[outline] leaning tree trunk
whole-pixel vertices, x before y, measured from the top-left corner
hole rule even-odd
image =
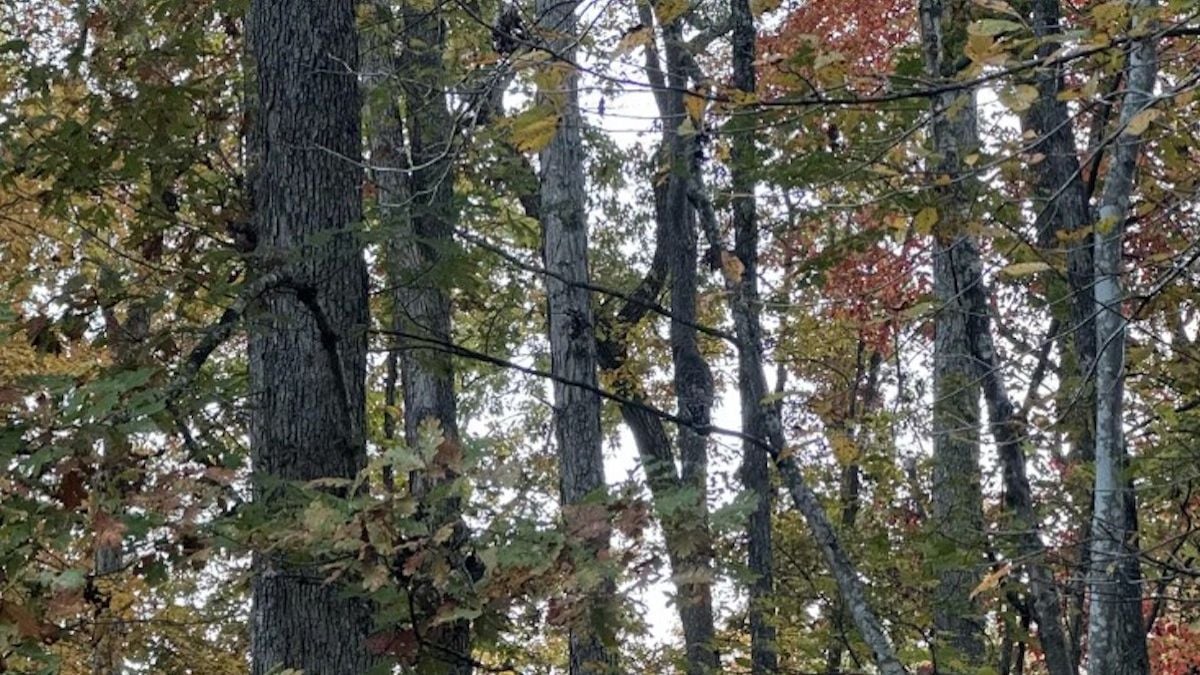
[[[1125,369],[1125,328],[1127,320],[1123,313],[1122,256],[1124,234],[1140,147],[1139,133],[1128,128],[1131,122],[1151,105],[1157,70],[1155,36],[1141,34],[1131,45],[1126,70],[1126,87],[1110,167],[1105,180],[1095,232],[1095,298],[1097,359],[1096,366],[1096,402],[1095,473],[1091,560],[1089,579],[1088,668],[1089,675],[1143,675],[1149,672],[1145,632],[1141,611],[1141,578],[1136,539],[1136,501],[1129,476],[1124,434],[1123,400]],[[1152,30],[1154,0],[1140,0],[1132,4],[1132,35]]]
[[[555,135],[540,155],[540,213],[543,230],[543,254],[546,276],[551,371],[554,376],[554,416],[560,475],[560,494],[568,532],[583,532],[585,539],[577,546],[578,566],[605,566],[602,553],[610,546],[600,418],[601,403],[598,391],[596,331],[589,290],[587,217],[577,71],[556,65],[549,72],[554,85],[541,97],[553,108],[558,120]],[[569,639],[569,672],[573,675],[616,673],[615,626],[618,618],[612,570],[604,569],[599,583],[585,592],[572,621]],[[575,1],[537,0],[539,26],[551,52],[572,63],[577,37]],[[568,385],[564,382],[582,382],[586,387]]]
[[[352,230],[361,220],[360,113],[355,69],[358,61],[354,6],[349,0],[254,0],[248,15],[249,44],[257,69],[257,109],[252,145],[255,174],[253,219],[260,258],[286,267],[291,284],[263,294],[264,317],[249,333],[249,365],[252,400],[250,432],[256,500],[275,502],[281,482],[354,477],[364,465],[365,363],[368,314],[366,268]],[[364,644],[372,625],[369,603],[347,596],[346,589],[325,582],[315,565],[295,565],[272,553],[258,556],[252,587],[251,634],[252,672],[259,675],[287,668],[325,675],[359,675],[375,665]]]
[[[971,347],[973,332],[980,327],[962,292],[962,285],[978,264],[978,254],[967,230],[977,189],[964,158],[979,147],[973,89],[947,91],[934,97],[930,133],[935,157],[931,161],[932,176],[947,184],[935,191],[938,220],[934,233],[933,260],[934,290],[938,303],[935,325],[933,380],[933,452],[932,517],[933,535],[944,544],[932,564],[939,578],[933,597],[935,631],[934,648],[938,662],[955,672],[985,665],[984,618],[969,596],[978,583],[985,547],[979,458],[980,388]],[[970,5],[964,0],[921,0],[920,20],[927,75],[940,81],[954,81],[963,58]]]
[[[726,126],[732,145],[731,184],[733,195],[734,254],[742,265],[742,275],[729,278],[730,292],[741,297],[733,305],[734,312],[743,314],[734,320],[739,345],[738,378],[743,431],[756,438],[768,438],[759,415],[767,392],[761,361],[762,337],[758,283],[759,238],[755,194],[757,183],[753,175],[757,167],[755,121],[749,110],[738,110]],[[775,673],[778,668],[774,626],[768,604],[773,590],[772,516],[773,496],[770,483],[768,454],[762,445],[744,440],[741,473],[743,487],[757,499],[747,521],[748,567],[751,576],[748,613],[751,642],[751,667],[754,674]],[[733,83],[740,91],[753,95],[756,89],[755,69],[756,31],[749,0],[731,0]]]

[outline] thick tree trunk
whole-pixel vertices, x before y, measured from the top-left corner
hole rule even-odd
[[[979,460],[980,389],[971,344],[979,323],[962,292],[971,278],[978,276],[978,252],[966,231],[975,199],[974,181],[963,159],[978,148],[974,91],[948,91],[935,97],[930,133],[935,157],[931,161],[932,177],[950,182],[936,192],[939,221],[934,232],[933,263],[934,291],[940,306],[936,315],[933,375],[933,455],[932,516],[933,536],[941,540],[933,565],[939,580],[933,596],[936,657],[951,672],[981,667],[986,663],[983,614],[970,598],[984,560],[985,542]],[[963,58],[969,10],[966,0],[922,0],[919,11],[927,75],[942,81],[954,80]]]
[[[1090,675],[1143,675],[1149,672],[1145,632],[1141,611],[1141,576],[1137,552],[1135,495],[1130,481],[1124,435],[1123,401],[1125,369],[1125,328],[1127,320],[1123,313],[1122,262],[1123,239],[1140,149],[1140,136],[1124,132],[1131,121],[1151,105],[1157,70],[1156,44],[1153,35],[1135,38],[1129,53],[1125,79],[1126,87],[1110,167],[1105,180],[1095,232],[1095,298],[1097,359],[1096,366],[1096,399],[1095,476],[1091,558],[1089,580],[1088,671]],[[1133,16],[1131,32],[1135,36],[1152,28],[1154,0],[1140,0],[1130,5]]]
[[[292,287],[265,293],[263,321],[249,333],[249,365],[253,407],[250,428],[256,499],[271,502],[280,481],[306,481],[327,477],[352,478],[365,462],[363,427],[368,275],[352,230],[361,220],[360,113],[355,69],[358,59],[353,3],[348,0],[255,0],[248,15],[248,34],[257,72],[258,108],[253,136],[254,221],[260,257],[287,265]],[[255,675],[287,667],[325,675],[360,675],[375,664],[364,645],[372,626],[369,603],[347,596],[345,589],[326,583],[314,565],[299,567],[267,553],[256,559],[251,620],[251,656]]]
[[[744,267],[740,279],[732,279],[731,293],[740,296],[732,305],[733,311],[743,315],[734,319],[739,344],[738,375],[742,429],[755,438],[767,438],[760,417],[767,390],[761,362],[762,344],[758,274],[759,241],[755,194],[757,183],[754,174],[758,167],[753,117],[748,110],[738,110],[726,126],[732,145],[731,185],[733,193],[734,254]],[[769,458],[764,446],[744,441],[741,477],[744,489],[755,496],[756,502],[747,524],[748,568],[753,577],[749,589],[748,611],[751,642],[751,667],[754,674],[776,673],[778,667],[775,640],[775,629],[769,602],[773,589],[772,523],[773,499],[769,471]],[[742,91],[754,95],[756,87],[754,63],[756,50],[756,30],[749,0],[731,0],[733,85]],[[778,414],[777,407],[771,406],[770,414]]]
[[[558,117],[556,134],[540,155],[540,213],[543,230],[543,265],[552,273],[546,276],[551,371],[556,378],[554,385],[554,415],[560,474],[560,493],[567,530],[589,533],[576,545],[579,566],[605,565],[600,554],[609,547],[600,413],[601,401],[595,390],[598,382],[596,333],[588,282],[588,233],[577,71],[557,71],[563,77],[544,98],[554,107]],[[612,570],[605,570],[600,583],[586,590],[569,636],[569,672],[573,675],[616,673],[615,626],[618,619]],[[572,62],[576,35],[576,3],[538,0],[536,9],[540,26],[552,52]],[[593,390],[563,384],[563,380],[584,383]]]

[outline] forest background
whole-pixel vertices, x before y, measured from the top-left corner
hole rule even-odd
[[[2,0],[0,16],[0,463],[0,673],[92,673],[803,673],[1198,674],[1200,667],[1195,483],[1200,419],[1196,101],[1200,6],[1189,0],[818,0],[545,0],[504,5],[490,0]]]

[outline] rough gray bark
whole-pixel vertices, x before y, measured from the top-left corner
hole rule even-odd
[[[355,69],[358,59],[353,3],[348,0],[254,0],[247,18],[249,43],[256,67],[258,105],[252,144],[255,168],[253,225],[257,234],[259,256],[286,266],[294,285],[265,292],[263,321],[249,335],[249,365],[252,400],[250,431],[256,499],[271,502],[279,482],[355,476],[365,462],[363,426],[367,311],[366,267],[352,231],[361,219],[360,116]],[[262,675],[280,667],[327,675],[360,675],[375,664],[364,643],[372,625],[370,606],[324,580],[313,565],[298,567],[272,555],[259,555],[252,585],[251,639],[252,673]]]
[[[731,186],[733,195],[734,254],[743,266],[740,278],[728,278],[727,289],[733,297],[731,303],[739,345],[738,376],[742,427],[744,432],[756,438],[767,438],[760,420],[767,392],[762,363],[762,334],[758,280],[759,235],[755,196],[757,163],[755,121],[749,110],[738,110],[726,126],[732,146]],[[751,667],[754,674],[775,673],[778,668],[774,624],[768,602],[773,590],[772,516],[773,498],[770,481],[768,454],[759,444],[744,441],[741,477],[744,489],[755,496],[756,502],[747,522],[748,568],[753,577],[749,589],[749,623],[751,642]],[[748,0],[730,0],[733,83],[739,90],[753,94],[757,88],[754,64],[756,49],[756,27]],[[766,413],[779,415],[776,406]]]
[[[543,254],[546,276],[551,371],[554,376],[554,417],[560,476],[560,495],[568,531],[588,532],[587,538],[579,544],[580,565],[603,565],[599,554],[609,548],[610,531],[607,525],[606,494],[600,419],[601,401],[596,389],[598,382],[596,333],[588,282],[588,231],[577,71],[570,70],[545,98],[553,105],[558,117],[556,134],[540,154],[540,213],[543,230]],[[614,641],[617,617],[614,580],[606,572],[601,583],[589,591],[571,628],[569,639],[569,672],[573,675],[616,673],[617,663]],[[551,52],[573,62],[577,36],[575,1],[537,0],[536,9],[540,28]],[[582,382],[592,389],[566,385],[563,381]]]
[[[659,510],[677,593],[677,607],[684,633],[688,675],[704,675],[718,668],[711,590],[712,576],[712,555],[707,506],[707,438],[699,432],[708,426],[713,394],[711,374],[698,348],[695,307],[697,250],[694,214],[688,203],[689,180],[694,168],[694,137],[678,132],[687,115],[682,98],[689,79],[679,17],[661,27],[665,56],[661,59],[654,41],[646,45],[646,72],[655,96],[663,126],[663,140],[658,153],[666,177],[655,184],[656,251],[651,269],[633,298],[655,298],[669,277],[671,294],[670,340],[679,415],[693,423],[677,431],[680,471],[675,470],[675,456],[661,420],[634,407],[623,407],[622,413],[635,438],[655,503],[659,505],[682,493],[688,496],[687,504],[670,512]],[[601,365],[606,369],[617,368],[624,357],[623,338],[605,340],[601,345]],[[620,331],[636,323],[647,309],[627,303],[608,332]],[[648,30],[656,26],[651,5],[639,2],[639,16]],[[618,382],[618,389],[628,390],[634,400],[642,398],[635,382]]]
[[[1047,669],[1051,675],[1071,675],[1076,672],[1062,621],[1061,599],[1051,571],[1045,563],[1046,548],[1040,534],[1041,526],[1034,506],[1031,487],[1026,469],[1023,443],[1024,427],[1008,394],[991,333],[989,298],[984,282],[978,253],[973,244],[963,248],[962,254],[971,258],[966,263],[960,292],[971,315],[971,351],[975,358],[987,408],[991,434],[996,445],[1002,469],[1005,505],[1011,516],[1016,548],[1028,577],[1029,601],[1032,617],[1036,621]]]
[[[421,442],[422,426],[436,425],[448,446],[459,443],[453,367],[450,355],[429,345],[451,344],[451,302],[441,274],[458,214],[454,200],[451,150],[456,130],[444,93],[445,73],[442,58],[446,28],[440,14],[404,6],[399,22],[383,5],[376,5],[376,22],[383,25],[372,41],[365,65],[368,74],[371,163],[377,170],[373,178],[379,189],[380,212],[391,236],[386,250],[389,281],[392,291],[392,327],[395,331],[405,442],[412,447]],[[470,626],[466,620],[421,629],[417,669],[462,674],[472,673]],[[430,532],[450,524],[455,532],[439,553],[451,559],[451,568],[461,571],[468,534],[456,499],[426,500],[434,481],[426,473],[417,471],[407,476],[409,489],[421,504],[421,516],[429,521]],[[427,623],[443,603],[453,601],[430,587],[423,586],[409,589],[414,594],[415,626]],[[438,466],[439,480],[452,480],[457,466]],[[396,36],[404,37],[397,55]]]
[[[941,551],[932,562],[939,581],[933,595],[935,632],[934,651],[938,664],[953,673],[985,665],[984,617],[969,595],[979,581],[985,547],[979,458],[980,388],[971,345],[977,322],[964,294],[969,279],[978,274],[978,252],[966,231],[977,190],[964,158],[979,147],[973,89],[945,91],[934,97],[930,133],[935,157],[931,161],[931,175],[949,182],[935,191],[939,219],[934,231],[933,260],[933,284],[938,306],[935,322],[933,378],[933,436],[932,527]],[[955,80],[963,60],[969,5],[965,0],[921,0],[920,23],[927,75],[940,81]]]
[[[1047,301],[1055,318],[1066,328],[1057,338],[1060,353],[1058,416],[1065,423],[1074,462],[1090,463],[1094,449],[1094,418],[1077,412],[1094,410],[1095,394],[1091,375],[1095,352],[1095,333],[1092,290],[1093,266],[1091,237],[1083,234],[1092,224],[1087,187],[1083,179],[1074,134],[1074,126],[1066,103],[1057,97],[1063,86],[1063,65],[1040,68],[1033,79],[1039,94],[1023,119],[1024,128],[1036,136],[1028,151],[1042,159],[1032,167],[1038,246],[1047,252],[1066,248],[1067,272],[1065,281],[1058,272],[1047,273]],[[1027,10],[1035,36],[1045,41],[1037,48],[1037,58],[1048,59],[1061,44],[1054,38],[1062,31],[1060,0],[1032,0]],[[1085,583],[1071,582],[1068,627],[1072,665],[1077,667]],[[1087,569],[1092,498],[1087,496],[1077,558],[1080,569]]]
[[[1097,357],[1096,366],[1096,419],[1094,500],[1089,581],[1088,666],[1089,675],[1143,675],[1149,672],[1145,633],[1141,613],[1141,577],[1137,556],[1135,495],[1127,472],[1128,466],[1124,435],[1125,317],[1123,313],[1122,256],[1124,233],[1141,145],[1139,135],[1124,133],[1130,122],[1152,104],[1157,71],[1156,38],[1145,34],[1153,25],[1154,0],[1140,0],[1131,4],[1133,41],[1128,56],[1119,125],[1100,202],[1099,218],[1095,228],[1095,300]]]

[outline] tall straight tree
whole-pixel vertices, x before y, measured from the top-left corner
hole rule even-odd
[[[437,427],[447,448],[459,443],[453,362],[444,347],[452,343],[452,306],[445,273],[453,245],[453,231],[460,215],[453,191],[455,124],[446,95],[447,78],[443,57],[447,26],[441,8],[422,8],[405,2],[400,9],[401,23],[391,22],[392,36],[402,38],[402,49],[394,69],[403,94],[403,114],[387,104],[388,96],[382,97],[377,139],[371,139],[383,163],[380,184],[384,215],[391,228],[388,268],[393,280],[393,325],[399,357],[406,444],[416,447],[421,440],[422,428]],[[416,471],[409,474],[409,488],[433,532],[449,526],[454,534],[442,546],[451,568],[463,573],[468,534],[457,497],[433,498],[435,483],[428,473]],[[419,669],[463,675],[472,672],[470,622],[460,619],[425,630]],[[431,588],[418,588],[413,622],[425,622],[432,618],[445,599]],[[452,479],[458,470],[455,466],[439,467],[440,480]],[[390,60],[393,43],[388,43],[378,60]],[[408,166],[407,182],[401,170]]]
[[[1141,577],[1137,546],[1136,500],[1128,472],[1124,430],[1125,329],[1127,320],[1123,312],[1122,259],[1125,228],[1142,142],[1134,121],[1154,103],[1153,91],[1157,77],[1156,37],[1153,33],[1155,0],[1139,0],[1130,4],[1132,41],[1125,71],[1125,91],[1109,169],[1105,178],[1094,235],[1095,261],[1096,387],[1095,481],[1089,582],[1088,675],[1143,675],[1149,671],[1145,630],[1141,612]]]
[[[661,420],[633,406],[623,406],[623,416],[633,433],[648,483],[663,523],[664,536],[677,592],[676,603],[684,635],[688,675],[703,675],[717,670],[718,656],[714,647],[715,630],[712,603],[712,545],[707,502],[707,439],[704,434],[709,422],[713,393],[712,375],[699,350],[696,316],[697,242],[695,214],[688,201],[689,183],[695,167],[695,134],[682,133],[681,126],[688,117],[683,97],[695,65],[682,36],[682,17],[670,8],[660,28],[665,53],[660,57],[655,39],[645,45],[645,72],[652,87],[664,133],[658,150],[659,172],[654,182],[656,248],[650,271],[617,316],[620,332],[637,323],[663,287],[670,285],[670,343],[679,416],[692,424],[678,428],[677,441],[679,467]],[[600,345],[601,365],[607,370],[616,370],[624,358],[624,340],[607,340]],[[638,8],[641,24],[653,33],[662,7],[639,1]],[[618,380],[618,388],[634,392],[637,384]]]
[[[1048,301],[1058,325],[1068,327],[1055,337],[1059,346],[1059,419],[1066,422],[1073,461],[1085,463],[1092,461],[1094,452],[1094,417],[1077,412],[1094,410],[1095,398],[1092,376],[1096,338],[1092,292],[1094,271],[1091,238],[1079,235],[1092,225],[1088,193],[1080,166],[1073,125],[1067,103],[1062,99],[1064,63],[1039,68],[1033,81],[1039,93],[1021,122],[1035,137],[1028,150],[1045,158],[1032,171],[1038,247],[1047,252],[1066,245],[1067,271],[1065,282],[1057,271],[1047,275]],[[1042,41],[1036,52],[1039,59],[1050,59],[1060,46],[1062,13],[1059,0],[1033,0],[1027,11],[1035,37]],[[1072,664],[1078,664],[1085,583],[1072,581],[1068,625]],[[1087,569],[1091,508],[1090,498],[1083,510],[1084,520],[1077,526],[1081,534],[1078,557],[1081,568]]]
[[[282,482],[353,477],[364,465],[365,364],[368,315],[366,267],[353,231],[361,219],[360,112],[356,70],[358,58],[354,3],[349,0],[255,0],[248,14],[248,37],[256,69],[257,103],[252,140],[254,226],[259,258],[285,267],[290,284],[263,295],[264,317],[249,333],[249,365],[252,400],[250,434],[256,498],[269,503],[277,499]],[[252,672],[259,675],[287,668],[325,675],[360,675],[374,665],[364,643],[372,625],[370,606],[324,580],[316,565],[297,565],[265,553],[256,562],[252,597]]]
[[[582,566],[603,564],[601,553],[609,547],[600,413],[601,403],[598,392],[598,364],[595,323],[588,286],[588,230],[578,85],[579,73],[572,68],[577,40],[576,1],[538,0],[536,6],[539,28],[548,50],[558,58],[550,67],[552,86],[540,96],[557,118],[556,133],[540,154],[540,213],[543,232],[543,257],[546,270],[548,327],[554,388],[554,422],[558,453],[560,495],[568,531],[585,533],[583,541],[577,542],[576,558]],[[609,645],[616,619],[615,584],[606,573],[599,584],[587,590],[571,626],[569,641],[569,672],[574,675],[615,673],[616,655]],[[575,381],[586,386],[566,385]]]
[[[934,156],[930,161],[931,177],[944,186],[935,189],[936,222],[933,247],[933,285],[938,304],[936,317],[933,374],[933,536],[940,540],[934,566],[939,578],[934,594],[935,654],[952,670],[984,665],[983,615],[969,597],[979,579],[985,544],[979,458],[980,388],[972,346],[973,336],[982,326],[961,287],[961,280],[978,276],[979,253],[967,230],[978,191],[964,158],[979,147],[973,89],[952,88],[934,97],[930,131]],[[927,76],[948,83],[957,78],[964,58],[970,3],[966,0],[921,0],[919,9],[922,42]]]
[[[730,278],[730,292],[738,296],[732,304],[739,346],[738,377],[742,424],[745,432],[757,439],[769,439],[763,415],[779,416],[778,407],[764,403],[767,392],[762,363],[762,333],[758,279],[759,235],[755,193],[757,184],[754,174],[757,168],[755,120],[748,109],[737,112],[726,127],[731,136],[732,151],[731,184],[733,195],[734,254],[742,264],[742,275]],[[749,603],[752,673],[772,673],[778,670],[778,658],[775,651],[775,631],[768,606],[773,587],[772,523],[773,499],[769,471],[769,457],[763,444],[744,440],[741,473],[743,487],[757,500],[747,522],[748,568],[753,577],[750,584]],[[756,50],[756,29],[749,0],[730,0],[733,84],[741,91],[753,96],[756,90],[755,60]]]

